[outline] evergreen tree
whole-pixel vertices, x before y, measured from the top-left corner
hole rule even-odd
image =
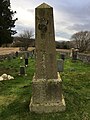
[[[17,18],[13,20],[13,17],[16,12],[15,10],[15,12],[11,10],[10,0],[0,0],[0,46],[2,46],[2,44],[12,43],[13,39],[11,35],[13,35],[17,32],[16,31],[11,29],[15,27],[15,24],[14,26],[16,19],[17,21]]]

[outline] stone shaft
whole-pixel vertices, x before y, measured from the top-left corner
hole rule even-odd
[[[34,78],[33,76],[32,85],[32,95],[29,108],[31,112],[41,113],[58,112],[65,110],[65,103],[64,98],[62,94],[62,81],[60,77],[59,73],[57,73],[57,68],[56,55],[55,40],[54,29],[53,12],[53,8],[48,5],[44,3],[43,3],[35,9],[35,13],[36,13],[35,17],[36,21],[36,27],[35,25],[36,31],[35,30],[36,37],[35,35],[36,43],[36,70]]]
[[[38,7],[35,9],[35,29],[36,27],[35,31],[36,47],[36,67],[35,78],[38,79],[56,79],[58,78],[57,74],[56,57],[55,39],[54,28],[53,11],[53,8],[48,5],[43,3],[44,4],[42,4]]]

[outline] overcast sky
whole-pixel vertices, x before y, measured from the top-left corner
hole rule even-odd
[[[16,25],[15,29],[16,29],[18,33],[17,35],[23,31],[23,30],[27,29],[31,30],[30,29],[34,30],[35,28],[35,8],[39,5],[44,2],[48,4],[53,7],[54,14],[54,18],[55,34],[55,39],[58,40],[66,40],[70,39],[71,35],[75,33],[76,32],[83,30],[90,30],[90,0],[16,0],[11,0],[11,6],[12,10],[18,11],[16,12],[18,13],[14,16],[18,18],[18,22],[17,20]]]

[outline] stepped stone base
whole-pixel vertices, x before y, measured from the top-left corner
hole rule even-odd
[[[42,113],[58,112],[63,111],[67,108],[66,107],[63,95],[62,94],[62,81],[58,72],[58,79],[50,79],[46,80],[42,79],[35,80],[35,76],[33,79],[32,84],[32,96],[31,101],[29,107],[31,112]]]
[[[62,101],[61,101],[58,103],[47,103],[39,104],[41,103],[37,104],[39,103],[35,104],[34,105],[32,98],[31,100],[30,107],[29,105],[30,109],[31,112],[41,113],[45,113],[56,112],[65,111],[66,107],[65,102],[63,97],[62,96]]]

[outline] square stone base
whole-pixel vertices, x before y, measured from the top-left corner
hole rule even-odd
[[[34,104],[31,97],[31,101],[29,107],[31,112],[35,112],[35,113],[51,113],[51,112],[61,112],[61,111],[65,111],[66,108],[65,101],[64,101],[64,98],[62,97],[62,101],[60,101],[59,103],[49,103],[47,102],[47,103],[40,104],[40,103],[39,104],[37,103],[37,104]],[[62,95],[63,96],[63,95]]]
[[[41,79],[35,80],[35,78],[33,78],[32,85],[32,96],[31,101],[29,107],[31,112],[41,113],[45,113],[56,112],[64,111],[66,107],[63,95],[62,94],[62,81],[58,72],[58,79],[53,79],[45,80]]]

